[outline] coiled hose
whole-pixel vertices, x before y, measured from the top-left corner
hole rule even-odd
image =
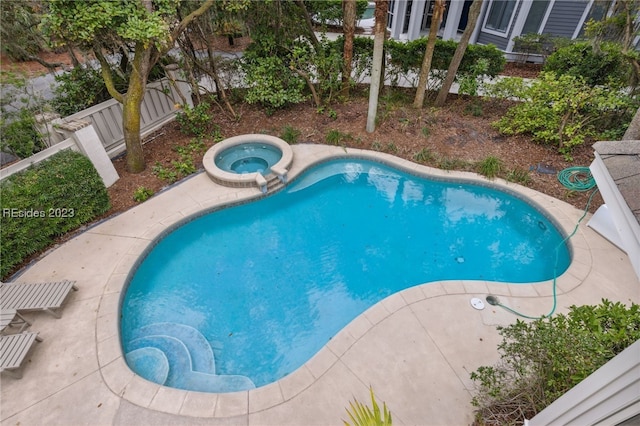
[[[582,192],[587,191],[595,187],[596,183],[588,167],[575,166],[577,167],[570,167],[562,170],[557,174],[557,178],[560,183],[568,189]]]
[[[576,224],[572,233],[562,240],[555,250],[555,255],[554,276],[552,285],[553,295],[553,305],[551,310],[547,315],[539,316],[530,316],[519,312],[499,302],[498,298],[494,296],[488,296],[487,300],[490,304],[498,306],[518,316],[529,319],[539,319],[552,316],[556,310],[557,304],[557,276],[556,271],[558,260],[558,249],[576,233],[580,224],[587,214],[591,203],[594,196],[598,190],[596,183],[588,167],[574,166],[559,171],[557,177],[560,183],[568,189],[581,192],[587,191],[596,187],[589,197],[587,204],[582,215]]]

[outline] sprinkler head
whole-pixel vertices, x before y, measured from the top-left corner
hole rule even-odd
[[[500,304],[500,302],[497,296],[489,295],[486,298],[487,303],[488,303],[491,305],[495,306]]]

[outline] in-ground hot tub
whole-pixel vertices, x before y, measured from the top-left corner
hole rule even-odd
[[[288,169],[292,163],[293,153],[290,146],[283,140],[273,136],[261,134],[248,134],[228,138],[216,144],[207,151],[203,158],[203,165],[210,178],[220,184],[235,187],[246,187],[257,186],[262,192],[266,192],[269,180],[278,179],[286,183]]]

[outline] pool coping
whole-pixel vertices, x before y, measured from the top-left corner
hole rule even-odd
[[[145,233],[145,240],[129,253],[110,278],[109,293],[105,290],[100,299],[96,324],[96,336],[111,336],[96,341],[98,365],[103,380],[112,392],[135,405],[165,413],[196,417],[223,418],[247,415],[268,409],[287,402],[307,389],[335,364],[339,362],[342,355],[374,326],[397,311],[420,301],[447,295],[480,295],[493,294],[498,296],[528,298],[546,297],[553,295],[553,280],[524,284],[511,284],[486,281],[456,280],[432,282],[405,289],[378,302],[348,324],[305,364],[289,375],[271,384],[247,391],[216,394],[175,389],[149,382],[132,372],[126,364],[120,342],[119,321],[113,320],[118,317],[120,304],[129,275],[141,258],[157,239],[174,227],[208,212],[224,206],[251,201],[265,196],[256,188],[230,188],[227,194],[212,200],[188,216],[172,217]],[[576,226],[575,220],[563,215],[561,201],[531,189],[499,179],[490,180],[471,172],[445,171],[414,163],[388,154],[356,149],[307,144],[291,146],[294,153],[289,173],[290,182],[311,166],[336,158],[358,158],[377,161],[416,175],[430,178],[468,182],[496,188],[525,199],[545,214],[566,235],[570,235]],[[565,294],[577,288],[591,271],[592,259],[585,237],[578,232],[569,241],[572,258],[570,266],[556,281],[557,295]],[[180,404],[166,403],[180,399]]]

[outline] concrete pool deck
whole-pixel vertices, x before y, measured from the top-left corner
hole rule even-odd
[[[469,302],[472,297],[484,298],[489,293],[500,296],[502,303],[531,315],[548,314],[553,302],[551,282],[511,285],[480,281],[447,281],[416,286],[386,298],[350,323],[304,366],[276,383],[246,392],[210,394],[177,390],[150,383],[131,372],[124,362],[119,343],[118,312],[120,296],[128,274],[148,245],[169,227],[198,212],[262,195],[257,188],[227,188],[214,183],[202,172],[134,208],[93,227],[51,251],[22,274],[16,281],[33,282],[67,279],[76,281],[79,291],[71,293],[59,320],[42,313],[24,315],[44,340],[31,350],[20,380],[1,376],[0,419],[3,425],[179,425],[337,425],[347,418],[345,408],[355,398],[367,404],[371,385],[379,402],[385,401],[397,425],[464,425],[473,422],[469,374],[481,365],[493,365],[498,359],[497,344],[501,341],[495,326],[513,323],[517,317],[500,308],[487,305],[484,310],[475,310]],[[570,305],[597,304],[603,298],[628,304],[640,302],[640,284],[626,254],[587,226],[588,214],[571,240],[574,259],[567,272],[557,279],[558,312],[567,312]],[[438,171],[384,154],[316,145],[295,145],[290,179],[312,163],[348,153],[361,157],[378,158],[395,166],[440,177],[485,180],[471,173]],[[495,186],[522,194],[544,208],[569,235],[584,212],[566,203],[518,185],[495,180]]]

